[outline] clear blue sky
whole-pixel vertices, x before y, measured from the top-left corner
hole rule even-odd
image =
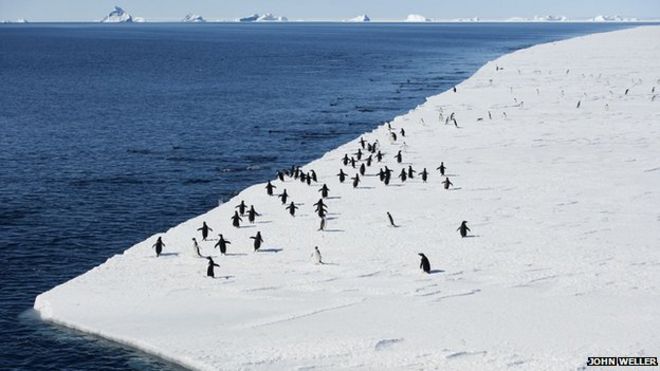
[[[375,19],[403,19],[407,14],[416,13],[431,18],[449,19],[462,17],[505,18],[516,16],[530,17],[536,15],[564,15],[570,18],[587,18],[600,14],[644,18],[660,18],[660,0],[450,0],[256,0],[0,0],[0,19],[10,20],[24,18],[34,21],[53,21],[98,20],[108,13],[117,4],[134,16],[144,17],[148,20],[178,20],[188,13],[200,14],[209,20],[222,19],[232,19],[249,14],[268,12],[289,17],[291,19],[345,19],[361,14],[366,14]]]

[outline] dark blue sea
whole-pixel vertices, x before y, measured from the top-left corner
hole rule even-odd
[[[130,25],[60,24],[0,25],[0,369],[38,370],[174,370],[178,367],[110,342],[40,322],[30,310],[35,296],[84,272],[147,237],[211,209],[249,185],[272,178],[276,169],[306,162],[423,102],[425,97],[439,93],[465,79],[486,62],[511,51],[544,42],[626,27],[604,24],[289,24],[148,24]]]

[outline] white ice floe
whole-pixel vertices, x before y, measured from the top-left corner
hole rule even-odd
[[[358,170],[340,163],[345,153],[353,157],[360,146],[357,138],[302,167],[315,170],[319,181],[311,187],[296,180],[274,181],[276,195],[285,189],[299,208],[293,218],[275,196],[266,196],[265,184],[253,185],[215,209],[149,238],[86,273],[37,296],[34,307],[45,320],[124,343],[194,369],[313,369],[583,370],[588,356],[660,355],[660,155],[660,26],[647,26],[545,44],[517,51],[487,63],[467,80],[388,123],[399,136],[394,142],[386,124],[360,136],[370,143],[378,141],[385,158],[369,167],[357,189],[335,177],[341,167],[352,178]],[[404,184],[396,178],[386,187],[375,173],[385,164],[397,174],[410,163],[418,174]],[[232,227],[230,219],[241,199],[261,213],[254,224],[244,221],[241,228]],[[220,255],[214,240],[203,241],[198,230],[204,221],[231,243],[225,256]],[[322,183],[329,187],[327,224],[322,232],[314,208]],[[202,255],[214,257],[216,279],[206,277],[207,260],[191,256],[191,237],[198,239]],[[443,160],[453,187],[445,191],[437,168]],[[420,273],[418,253],[424,253],[431,262],[431,274]],[[160,236],[165,244],[162,256],[156,258],[152,246]],[[471,230],[463,239],[455,229],[466,219]],[[258,230],[265,241],[258,253],[251,246]],[[316,245],[323,254],[323,265],[309,259]],[[419,172],[427,168],[429,181],[422,183]],[[393,158],[402,149],[402,164]],[[103,248],[90,239],[89,248]]]

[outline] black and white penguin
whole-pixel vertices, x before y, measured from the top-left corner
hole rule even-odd
[[[449,179],[447,176],[444,181],[441,183],[444,185],[444,189],[448,190],[450,186],[453,186],[453,184]]]
[[[329,189],[326,184],[322,184],[324,185],[317,191],[321,192],[322,198],[327,198],[328,196]]]
[[[211,257],[207,257],[208,261],[207,273],[207,277],[215,278],[214,272],[214,268],[217,267],[221,267],[216,263],[215,263]]]
[[[395,141],[397,140],[397,136],[395,132],[390,132],[390,134],[392,141],[396,142]]]
[[[209,231],[214,231],[205,223],[207,222],[203,222],[203,226],[197,229],[198,231],[202,231],[202,236],[204,241],[207,239]]]
[[[397,225],[396,225],[392,216],[388,210],[387,214],[390,224],[393,227],[397,227]]]
[[[401,127],[400,133],[402,137],[405,137],[405,130],[402,128]]]
[[[356,167],[356,162],[355,158],[351,157],[350,159],[351,167],[354,168]]]
[[[423,180],[421,181],[426,182],[428,177],[428,173],[426,168],[425,167],[421,173],[420,172],[422,179]]]
[[[311,185],[312,178],[311,175],[308,174],[306,178],[306,181],[307,185]]]
[[[353,188],[357,188],[360,182],[360,179],[359,174],[356,173],[355,177],[351,178],[353,181]]]
[[[419,256],[421,257],[420,268],[423,272],[428,274],[431,270],[430,263],[427,257],[422,253],[418,253]]]
[[[337,174],[337,175],[339,178],[340,183],[343,183],[345,181],[347,174],[343,172],[343,169],[340,169],[340,173]]]
[[[224,239],[222,234],[219,234],[219,240],[215,245],[214,247],[218,247],[220,249],[220,253],[223,255],[227,254],[226,253],[227,245],[230,244],[231,244],[231,242]]]
[[[267,192],[268,195],[271,196],[273,195],[273,189],[278,187],[272,185],[272,184],[269,180],[268,182],[265,188],[266,188]]]
[[[321,254],[318,248],[318,246],[315,246],[314,251],[311,256],[312,260],[314,264],[323,264]]]
[[[158,237],[157,241],[156,242],[152,247],[155,248],[156,256],[159,257],[159,256],[162,252],[162,250],[165,245],[162,240],[162,237]]]
[[[279,180],[283,182],[284,180],[284,174],[283,172],[278,170],[277,172],[277,176],[279,179]]]
[[[366,142],[363,137],[361,137],[359,142],[363,150],[365,148]]]
[[[315,170],[311,169],[313,170],[310,170],[311,180],[315,182],[317,182],[317,176]]]
[[[327,221],[325,217],[321,217],[320,220],[319,231],[323,231],[325,230],[326,222]]]
[[[467,236],[467,232],[472,230],[467,226],[467,221],[463,221],[457,230],[458,231],[459,231],[462,238],[464,238]]]
[[[242,200],[240,204],[235,207],[236,208],[240,209],[239,210],[240,215],[244,215],[247,208],[247,206],[243,200]]]
[[[446,167],[444,166],[444,162],[441,162],[441,165],[436,169],[439,170],[442,176],[446,175],[445,174]]]
[[[279,195],[278,196],[281,200],[283,205],[287,203],[287,200],[289,196],[286,189],[284,189],[282,193]]]
[[[345,154],[342,160],[343,165],[346,166],[348,165],[349,161],[348,155],[346,154]]]
[[[396,158],[397,162],[397,163],[401,163],[402,161],[402,157],[401,150],[399,150],[397,154],[397,155],[393,156]]]
[[[200,252],[200,248],[196,239],[197,238],[192,238],[193,244],[193,255],[194,255],[198,257],[203,257]]]
[[[385,173],[381,167],[379,170],[378,176],[379,174],[379,180],[382,181],[383,181],[385,177]]]
[[[254,251],[257,251],[261,246],[261,245],[264,241],[261,235],[260,231],[258,231],[256,235],[249,238],[254,240]]]
[[[384,155],[379,149],[378,152],[376,154],[376,158],[378,162],[381,162],[384,156]]]
[[[362,156],[362,150],[360,149],[358,149],[357,153],[356,151],[356,156],[358,161],[361,160]]]
[[[401,172],[398,177],[400,178],[402,182],[405,182],[407,178],[407,173],[405,169],[402,169]]]
[[[455,85],[453,88],[453,92],[456,93],[457,91],[457,89]]]
[[[289,212],[291,216],[295,216],[295,210],[298,209],[298,206],[295,205],[293,201],[285,208],[290,211]]]
[[[366,171],[366,167],[364,163],[363,163],[360,165],[359,172],[361,175],[364,175]]]
[[[368,155],[370,156],[366,158],[365,163],[366,161],[366,166],[371,166],[373,160],[372,159],[372,155]]]
[[[237,228],[241,227],[240,226],[240,223],[242,220],[237,211],[235,211],[235,214],[231,217],[232,221],[232,225]]]
[[[256,219],[256,216],[261,216],[261,214],[260,214],[255,210],[253,205],[251,205],[250,209],[248,212],[248,220],[250,223],[254,223]]]
[[[414,177],[414,173],[416,173],[415,169],[414,171],[411,165],[409,165],[408,170],[408,178],[413,179]]]

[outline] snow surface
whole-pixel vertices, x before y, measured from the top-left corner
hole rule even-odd
[[[133,22],[132,16],[124,11],[121,7],[115,6],[113,11],[111,12],[105,17],[100,21],[103,23],[128,23]]]
[[[402,185],[397,178],[387,187],[374,176],[379,164],[369,168],[359,188],[337,183],[342,155],[358,150],[357,138],[303,167],[317,172],[320,183],[310,187],[297,181],[273,181],[277,194],[285,188],[300,208],[296,217],[291,217],[277,198],[267,196],[262,183],[248,188],[227,203],[138,244],[88,272],[36,297],[34,306],[43,319],[121,342],[195,369],[319,369],[568,370],[583,369],[588,355],[660,355],[660,118],[660,91],[651,91],[660,85],[660,27],[649,26],[534,46],[491,61],[453,91],[444,92],[390,123],[395,130],[405,128],[406,136],[392,143],[386,124],[362,136],[368,141],[380,141],[386,164],[398,174],[402,167],[392,157],[402,149],[404,165],[431,172],[426,184],[418,176]],[[232,227],[229,219],[240,199],[254,205],[263,216],[239,229]],[[324,182],[330,189],[328,226],[324,232],[317,231],[319,220],[312,207]],[[204,222],[231,242],[227,256],[220,256],[212,241],[202,241],[198,229]],[[200,240],[203,255],[212,255],[219,265],[215,279],[205,277],[206,259],[192,257],[192,236]],[[443,160],[454,188],[443,190],[436,168]],[[419,272],[419,251],[430,257],[432,275]],[[456,230],[461,220],[468,220],[472,237],[461,239]],[[255,254],[249,236],[261,232],[266,244]],[[167,246],[157,259],[151,246],[160,235]],[[312,264],[313,246],[318,246],[326,264]],[[454,113],[460,128],[445,123],[443,119]],[[388,210],[399,227],[388,226]],[[357,171],[343,166],[350,177]]]
[[[370,22],[370,18],[365,14],[364,15],[360,15],[353,18],[346,20],[349,22]]]
[[[409,14],[405,20],[405,22],[429,22],[430,20],[422,15],[416,14]]]

